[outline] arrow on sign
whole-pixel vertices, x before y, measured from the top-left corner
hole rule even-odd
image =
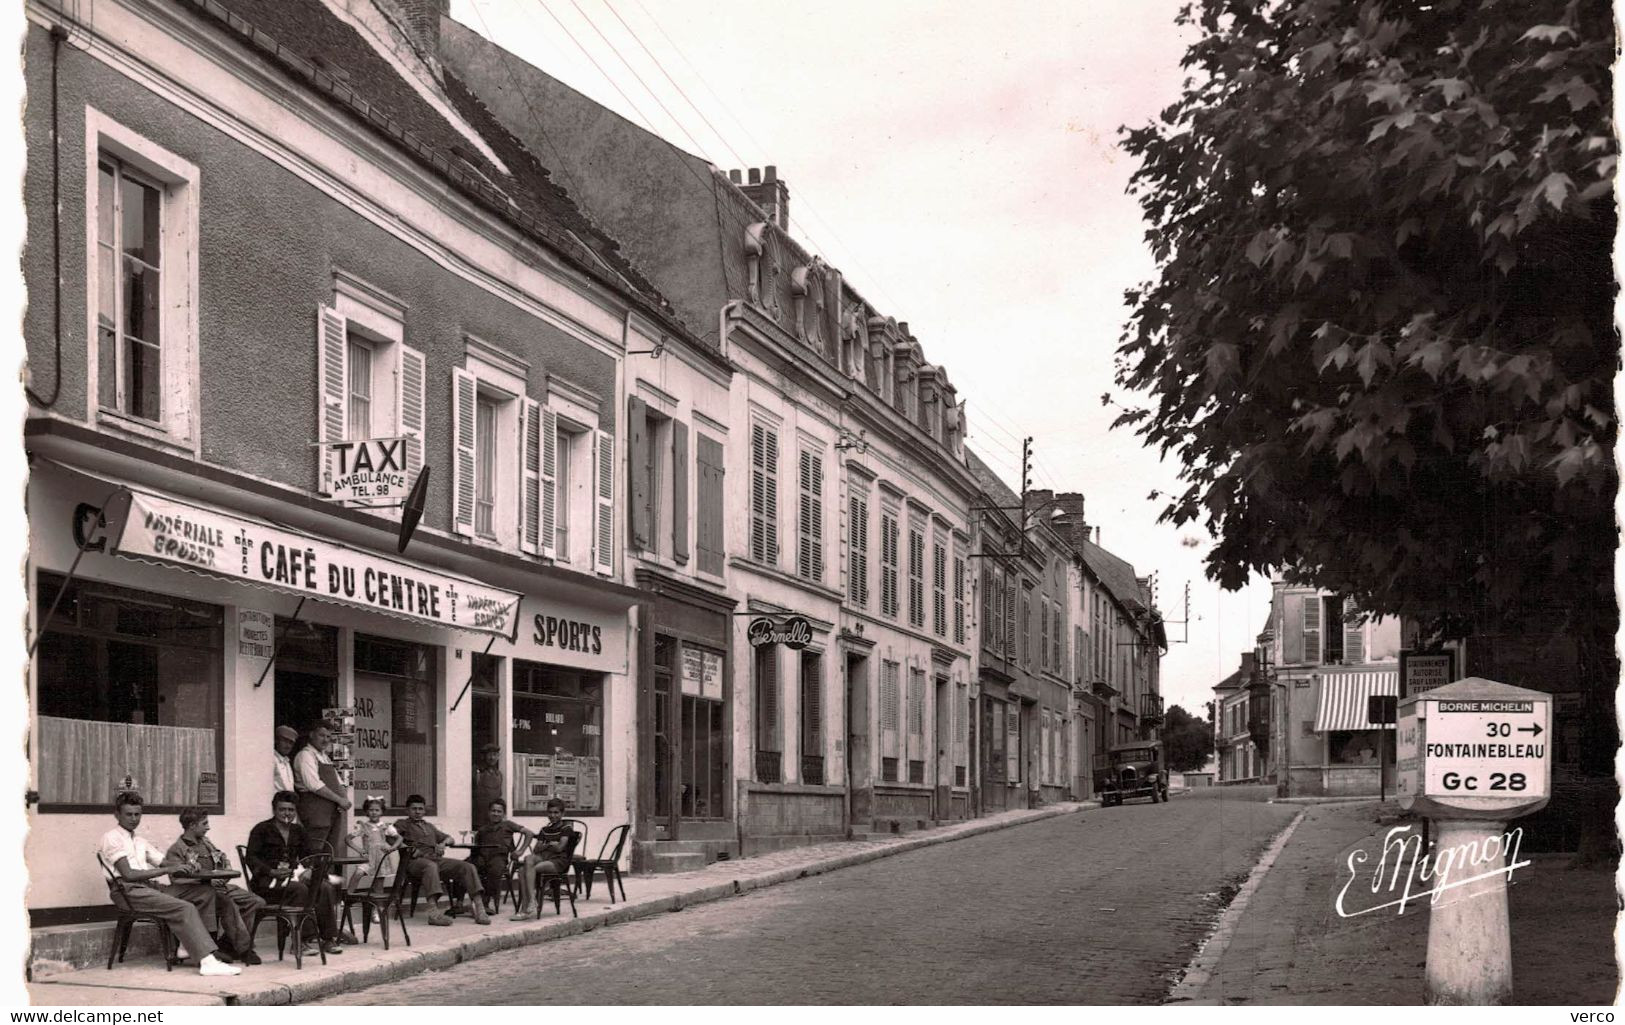
[[[1536,736],[1543,732],[1542,727],[1537,723],[1527,727],[1521,727],[1517,729],[1517,732],[1529,732]]]

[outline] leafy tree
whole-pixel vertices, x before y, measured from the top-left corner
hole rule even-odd
[[[1616,413],[1610,384],[1619,359],[1612,314],[1617,142],[1611,116],[1614,25],[1607,0],[1199,0],[1179,16],[1200,33],[1186,55],[1186,91],[1155,123],[1127,132],[1124,146],[1141,161],[1131,187],[1144,210],[1158,277],[1128,296],[1132,310],[1119,353],[1118,384],[1149,394],[1151,404],[1117,419],[1181,461],[1185,490],[1168,501],[1165,520],[1205,523],[1215,538],[1207,572],[1229,589],[1273,570],[1347,594],[1367,613],[1404,615],[1432,639],[1540,633],[1573,641],[1591,700],[1586,758],[1611,779],[1617,607],[1613,586]]]
[[[1210,724],[1189,714],[1178,704],[1170,707],[1167,711],[1161,734],[1168,770],[1175,772],[1199,771],[1213,753],[1213,730]]]

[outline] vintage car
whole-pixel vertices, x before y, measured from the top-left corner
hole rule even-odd
[[[1105,770],[1097,774],[1097,791],[1103,806],[1121,805],[1125,799],[1150,798],[1153,803],[1168,801],[1168,778],[1163,765],[1161,741],[1138,741],[1113,746],[1109,752]]]

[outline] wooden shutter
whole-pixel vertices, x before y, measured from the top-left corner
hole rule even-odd
[[[1050,647],[1051,621],[1047,601],[1041,597],[1039,601],[1037,610],[1040,622],[1039,664],[1041,669],[1049,669],[1050,661]]]
[[[347,379],[348,373],[347,320],[334,309],[320,305],[317,320],[318,387],[317,440],[323,444],[346,440],[348,435],[347,414]],[[318,460],[317,475],[319,493],[331,494],[332,484],[327,448],[319,446],[316,450]]]
[[[476,474],[475,431],[477,393],[477,379],[464,369],[452,367],[454,443],[453,493],[453,528],[456,533],[470,535],[474,533]]]
[[[614,571],[613,556],[614,438],[610,432],[598,431],[594,433],[596,438],[596,485],[594,539],[594,567],[598,573],[608,575]]]
[[[541,514],[541,461],[543,419],[539,402],[521,396],[520,403],[521,444],[520,537],[522,551],[534,555],[540,554]]]
[[[652,503],[649,473],[651,441],[649,435],[646,403],[634,396],[628,399],[629,462],[630,538],[632,546],[640,550],[648,550],[653,533],[654,512]]]
[[[776,432],[760,423],[753,423],[751,441],[752,484],[751,495],[751,556],[753,560],[769,565],[777,565],[778,551],[777,467],[778,463],[778,438]]]
[[[556,558],[556,538],[558,495],[557,469],[558,463],[558,427],[557,414],[550,408],[544,407],[540,409],[539,482],[539,517],[537,547],[538,553],[548,558]],[[567,492],[563,500],[568,502],[570,497]]]
[[[848,545],[849,552],[848,569],[848,587],[850,599],[857,608],[867,608],[869,594],[868,590],[867,559],[868,550],[867,537],[867,498],[853,494],[849,499]]]
[[[686,424],[674,420],[672,424],[673,457],[672,462],[672,499],[673,559],[680,564],[686,564],[690,557],[688,495],[688,429]]]
[[[698,487],[696,526],[698,561],[698,570],[719,576],[723,573],[724,545],[724,482],[723,447],[718,441],[703,435],[697,435],[696,455]]]
[[[882,534],[881,545],[882,574],[881,583],[881,611],[883,616],[894,619],[898,614],[898,556],[899,524],[895,513],[883,510],[881,521]]]
[[[414,485],[423,465],[426,451],[424,439],[426,415],[426,361],[423,353],[399,344],[399,372],[397,394],[397,422],[401,433],[406,439],[406,471],[408,486]]]
[[[822,581],[824,574],[824,551],[822,531],[824,517],[822,500],[823,490],[823,479],[822,456],[818,454],[812,454],[810,462],[811,526],[813,565],[813,580]]]
[[[1305,661],[1305,651],[1303,631],[1303,622],[1305,598],[1301,595],[1286,595],[1283,599],[1282,629],[1283,659],[1285,664],[1297,664]]]
[[[1345,598],[1344,607],[1344,664],[1359,664],[1366,661],[1364,641],[1364,626],[1359,620],[1358,610]]]
[[[799,453],[798,530],[797,574],[804,578],[816,581],[823,579],[822,527],[823,514],[822,503],[822,459],[818,454],[804,449]]]
[[[1321,603],[1318,594],[1304,597],[1302,605],[1303,644],[1305,659],[1310,662],[1319,662],[1321,658]]]
[[[1019,706],[1004,705],[1006,738],[1006,782],[1016,783],[1021,781]]]
[[[804,652],[801,656],[800,730],[802,755],[822,756],[822,659],[819,655]]]
[[[755,660],[757,669],[756,692],[757,701],[756,718],[757,745],[759,750],[781,751],[778,741],[779,707],[778,650],[777,645],[767,645],[759,649]]]

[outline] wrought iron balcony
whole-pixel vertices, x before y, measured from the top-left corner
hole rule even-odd
[[[1141,701],[1140,717],[1147,724],[1160,724],[1164,718],[1163,697],[1159,694],[1142,694]]]
[[[758,750],[755,757],[756,781],[764,783],[777,783],[782,782],[782,753],[777,751]]]
[[[801,782],[806,784],[821,785],[825,783],[824,757],[804,754],[801,758]]]

